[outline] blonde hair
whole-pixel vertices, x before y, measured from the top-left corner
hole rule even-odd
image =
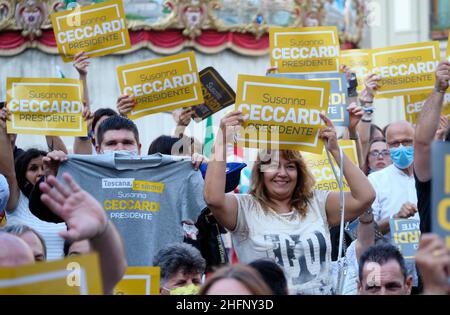
[[[309,199],[312,198],[315,181],[314,177],[310,172],[300,152],[291,150],[286,150],[282,151],[273,151],[269,153],[270,157],[270,160],[266,162],[261,160],[261,151],[258,155],[258,157],[253,167],[251,177],[251,186],[249,191],[250,195],[254,196],[261,205],[265,212],[270,208],[271,202],[266,188],[264,182],[262,167],[273,162],[275,154],[279,153],[279,155],[290,162],[295,163],[297,170],[297,182],[290,201],[290,207],[298,211],[302,217],[306,215],[309,202]]]

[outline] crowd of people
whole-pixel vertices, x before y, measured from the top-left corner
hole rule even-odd
[[[374,100],[380,77],[372,74],[366,78],[364,88],[348,107],[350,122],[340,137],[356,141],[360,165],[356,165],[346,156],[341,154],[337,129],[328,117],[320,115],[325,124],[320,135],[337,164],[342,164],[344,175],[350,191],[344,194],[345,221],[358,224],[344,251],[335,257],[341,221],[341,193],[315,190],[315,181],[300,151],[274,150],[259,155],[252,169],[249,194],[234,193],[235,185],[230,190],[227,172],[227,146],[234,141],[234,135],[244,121],[241,112],[231,112],[222,117],[210,160],[203,156],[199,141],[184,134],[192,116],[192,109],[177,110],[174,116],[177,126],[174,135],[163,135],[154,140],[148,149],[141,146],[137,126],[126,117],[135,105],[132,96],[122,95],[117,98],[116,110],[105,108],[90,112],[87,84],[88,57],[81,52],[73,61],[85,88],[85,110],[82,115],[88,123],[89,136],[75,137],[71,156],[60,137],[46,136],[48,153],[34,148],[24,150],[16,146],[17,135],[6,133],[6,121],[11,118],[6,105],[0,111],[0,211],[6,210],[7,225],[0,230],[0,267],[16,267],[95,251],[99,254],[104,293],[109,295],[126,272],[127,266],[159,266],[161,271],[160,294],[247,295],[412,294],[450,294],[450,252],[440,237],[431,233],[431,144],[435,141],[450,141],[450,126],[447,118],[440,115],[450,78],[450,62],[442,60],[436,73],[436,88],[427,99],[416,127],[405,121],[394,122],[382,128],[373,124]],[[174,181],[195,183],[196,190],[186,194],[184,185],[173,191],[175,206],[169,211],[181,211],[182,215],[170,217],[172,222],[160,222],[157,241],[150,232],[141,234],[141,226],[120,223],[118,218],[113,219],[83,177],[63,171],[64,165],[78,156],[106,156],[117,151],[131,158],[149,155],[168,158],[168,165],[181,159],[190,160],[188,173],[170,174]],[[391,218],[420,220],[421,238],[415,259],[419,280],[415,287],[400,250],[389,243]],[[236,259],[218,258],[223,252],[223,238],[227,232],[231,237]],[[198,169],[207,164],[204,182]],[[182,231],[182,238],[171,238],[177,231]],[[342,71],[350,77],[351,69],[343,67]]]

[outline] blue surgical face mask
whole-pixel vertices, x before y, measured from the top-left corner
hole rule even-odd
[[[412,146],[405,147],[401,145],[397,148],[392,148],[390,149],[391,157],[392,160],[394,165],[398,168],[402,170],[407,169],[413,163],[414,159],[414,147]]]

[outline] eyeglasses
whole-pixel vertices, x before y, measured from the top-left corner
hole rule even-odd
[[[374,158],[378,158],[380,155],[384,158],[390,156],[390,152],[389,150],[385,150],[379,151],[376,150],[369,152],[369,156]]]
[[[392,148],[397,148],[401,145],[405,147],[413,146],[413,140],[404,140],[400,141],[397,141],[388,143],[389,147]]]

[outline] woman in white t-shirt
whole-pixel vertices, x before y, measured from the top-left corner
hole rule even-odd
[[[21,154],[14,163],[13,152],[9,136],[6,132],[6,120],[7,114],[5,109],[0,109],[0,172],[7,178],[10,194],[6,209],[7,225],[12,225],[21,224],[29,227],[40,233],[44,239],[47,250],[47,259],[50,260],[58,259],[63,257],[64,240],[59,235],[60,231],[66,230],[66,223],[52,223],[40,220],[29,210],[29,196],[34,186],[44,174],[43,165],[43,158],[47,153],[37,149],[30,149]],[[55,139],[58,143],[60,139]]]
[[[307,167],[300,153],[296,151],[273,151],[267,156],[259,156],[253,167],[250,194],[246,195],[225,194],[226,152],[227,132],[241,125],[243,121],[242,113],[236,112],[227,115],[221,120],[219,133],[216,139],[213,156],[208,166],[205,181],[204,196],[209,207],[218,221],[232,233],[233,244],[240,262],[247,263],[262,258],[273,258],[286,272],[290,294],[333,294],[333,282],[330,275],[331,251],[329,228],[340,224],[340,200],[339,193],[314,190],[314,179]],[[344,174],[351,191],[345,195],[345,220],[348,221],[357,217],[369,208],[375,197],[375,193],[365,175],[344,154]],[[336,133],[332,123],[327,117],[321,116],[327,126],[320,131],[320,138],[328,142],[328,148],[336,161],[340,161],[339,147],[337,142]]]

